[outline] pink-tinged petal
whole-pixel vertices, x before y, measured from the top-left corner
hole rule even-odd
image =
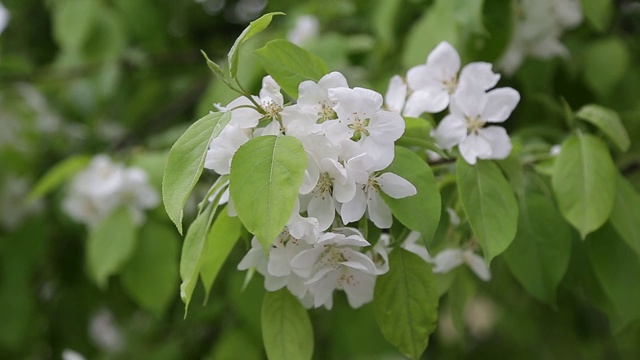
[[[356,271],[351,271],[347,281],[342,282],[342,287],[346,294],[350,306],[355,309],[373,300],[376,276]]]
[[[427,59],[427,66],[431,72],[433,70],[445,78],[452,78],[457,77],[457,74],[460,69],[461,62],[459,55],[453,46],[447,42],[445,41],[440,43],[432,50]]]
[[[387,91],[384,98],[387,109],[393,112],[397,113],[401,113],[405,103],[407,94],[407,85],[399,75],[394,75],[390,80]]]
[[[467,134],[467,129],[466,120],[458,115],[450,114],[445,117],[432,132],[431,134],[439,147],[447,150],[458,144],[466,138]]]
[[[469,118],[480,118],[483,113],[488,100],[487,93],[480,87],[476,85],[467,83],[465,86],[459,86],[456,92],[451,97],[451,102],[450,107],[451,113],[461,116],[462,115]]]
[[[391,227],[392,223],[392,216],[391,211],[387,204],[383,200],[377,190],[369,188],[369,192],[367,202],[367,208],[369,217],[376,226],[381,229],[387,229]]]
[[[415,186],[405,179],[393,173],[387,172],[377,177],[376,181],[380,187],[381,191],[393,198],[398,199],[408,197],[417,194]]]
[[[343,204],[341,210],[341,217],[344,224],[346,224],[360,220],[363,216],[366,210],[366,196],[364,192],[360,187],[356,191],[354,198],[350,201]]]
[[[318,85],[323,89],[327,90],[331,88],[335,88],[342,87],[347,88],[348,84],[346,79],[344,75],[339,72],[333,72],[325,75],[319,80]]]
[[[515,90],[511,88],[498,88],[488,92],[486,95],[487,98],[485,107],[481,115],[481,119],[488,122],[503,122],[508,118],[520,100],[520,94]]]
[[[408,98],[403,115],[411,117],[417,117],[426,112],[429,113],[437,113],[445,109],[449,105],[450,97],[449,93],[443,90],[434,89],[430,91],[424,90],[419,90],[412,93]]]
[[[455,268],[463,264],[464,260],[463,254],[461,250],[457,249],[445,249],[436,255],[433,261],[435,264],[433,271],[435,273],[446,273]]]
[[[491,146],[488,141],[481,137],[475,134],[471,134],[459,144],[459,149],[462,156],[468,164],[474,165],[477,161],[477,158],[486,158],[491,155],[492,151]]]
[[[496,85],[500,78],[500,75],[493,72],[491,63],[483,62],[474,62],[465,66],[460,73],[459,82],[460,86],[466,86],[467,83],[473,83],[485,90],[491,89]]]
[[[478,277],[484,281],[489,281],[491,278],[491,273],[489,268],[483,258],[469,250],[468,250],[463,253],[464,260],[471,269]]]
[[[335,215],[335,208],[333,202],[333,198],[328,192],[323,194],[318,195],[314,195],[311,199],[308,205],[308,212],[309,216],[316,218],[318,220],[319,228],[322,232],[323,231],[330,227],[333,222]]]
[[[479,157],[485,159],[504,159],[509,156],[512,149],[512,144],[509,136],[504,128],[497,126],[490,126],[485,128],[478,130],[478,135],[485,139],[490,144],[491,148],[491,153],[489,157]]]

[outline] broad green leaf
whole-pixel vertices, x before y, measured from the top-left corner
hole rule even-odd
[[[275,360],[284,360],[286,359],[297,360],[312,359],[314,342],[312,325],[306,310],[300,303],[298,299],[291,294],[286,288],[273,292],[266,292],[263,301],[261,319],[263,340],[268,359]]]
[[[613,12],[613,0],[580,0],[582,10],[585,16],[590,23],[598,30],[602,32],[605,31],[608,26],[612,16]]]
[[[576,114],[576,117],[584,120],[596,126],[623,152],[628,150],[631,144],[630,141],[629,136],[617,113],[614,111],[595,104],[584,105]]]
[[[232,160],[230,175],[230,191],[238,216],[246,228],[257,237],[265,249],[269,248],[277,236],[282,230],[290,216],[297,198],[299,188],[302,182],[306,165],[306,156],[299,140],[290,136],[261,136],[250,140],[239,148]]]
[[[616,170],[606,145],[598,138],[589,134],[579,133],[568,138],[562,145],[562,149],[556,160],[552,180],[552,186],[562,214],[580,233],[583,239],[590,233],[600,227],[609,218],[615,199],[615,180]]]
[[[380,193],[386,203],[391,209],[394,216],[404,225],[410,229],[421,233],[427,239],[431,239],[437,228],[440,219],[441,203],[440,193],[432,171],[428,165],[417,155],[411,151],[405,148],[396,146],[394,159],[392,163],[384,172],[389,172],[397,174],[412,183],[417,188],[417,194],[409,197],[398,199],[391,198],[384,193],[384,188]]]
[[[217,137],[228,123],[231,117],[230,113],[215,112],[207,115],[195,122],[176,142],[171,148],[164,172],[162,187],[163,202],[168,215],[182,235],[182,227],[183,209],[188,197],[199,178],[202,172],[207,149],[212,139]]]
[[[617,37],[610,37],[602,39],[591,41],[584,49],[582,57],[584,60],[584,76],[586,83],[590,88],[594,92],[599,96],[607,98],[612,95],[615,88],[620,81],[628,74],[627,70],[631,61],[629,51],[624,41]]]
[[[274,79],[279,84],[283,90],[294,98],[298,98],[298,86],[302,81],[309,80],[317,81],[328,72],[327,67],[323,60],[317,56],[298,46],[285,40],[278,39],[269,42],[262,48],[255,51],[262,65],[265,69]]]
[[[271,22],[274,15],[286,15],[281,12],[271,12],[273,13],[268,13],[253,21],[244,30],[236,40],[229,52],[228,55],[229,70],[231,78],[235,78],[237,73],[238,63],[238,51],[240,45],[264,30]]]
[[[136,231],[130,210],[124,206],[113,211],[94,228],[90,232],[87,247],[87,258],[89,271],[99,287],[104,288],[106,285],[108,277],[120,271],[133,254],[136,246]]]
[[[412,359],[418,359],[427,347],[429,336],[436,328],[438,301],[437,281],[430,265],[417,255],[400,248],[395,248],[389,255],[389,262],[390,268],[387,273],[377,278],[374,294],[374,310],[377,321],[382,332],[386,339],[395,346],[405,355]]]
[[[613,208],[610,217],[610,221],[613,226],[622,239],[640,256],[640,195],[629,181],[619,174],[616,178],[616,194]]]
[[[28,195],[29,201],[34,201],[44,196],[76,174],[78,172],[86,167],[91,160],[91,157],[86,155],[78,155],[67,158],[54,166],[41,178]]]
[[[619,331],[625,325],[640,318],[640,288],[637,283],[640,278],[640,261],[638,257],[619,237],[613,228],[608,223],[588,237],[587,244],[592,265],[600,284],[610,300],[618,316],[615,320],[619,327],[614,331]]]
[[[240,236],[242,224],[237,217],[229,217],[226,207],[222,209],[214,222],[208,235],[208,240],[207,251],[203,254],[204,257],[200,273],[206,292],[206,298],[208,298],[212,286],[220,269],[236,243]]]
[[[479,161],[474,167],[468,164],[460,157],[457,163],[457,177],[459,194],[465,213],[474,233],[478,239],[488,263],[496,256],[505,251],[513,240],[516,234],[518,214],[518,206],[512,189],[496,164],[489,161]]]
[[[572,235],[570,226],[563,219],[556,207],[550,199],[538,194],[532,194],[525,197],[519,214],[517,234],[513,242],[504,253],[504,258],[511,271],[528,292],[541,301],[552,305],[555,304],[556,289],[563,277],[568,267],[571,254]]]
[[[158,315],[162,314],[175,297],[179,274],[178,266],[179,246],[179,239],[173,228],[161,223],[148,221],[140,231],[137,249],[132,257],[121,273],[121,277],[124,288],[131,297],[142,307]]]
[[[186,317],[189,304],[198,279],[202,265],[205,259],[204,255],[207,251],[208,237],[207,237],[213,217],[218,206],[219,197],[216,197],[213,201],[206,206],[204,210],[193,222],[188,228],[183,245],[180,261],[180,275],[182,282],[180,286],[180,295],[182,300],[185,304],[185,317]]]

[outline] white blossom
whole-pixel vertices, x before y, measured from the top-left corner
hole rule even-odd
[[[481,279],[488,282],[491,278],[491,274],[489,268],[483,258],[475,253],[470,249],[465,250],[448,248],[438,253],[433,259],[434,266],[433,271],[435,273],[446,273],[459,266],[465,264]]]
[[[100,223],[107,215],[120,206],[125,206],[130,210],[135,224],[141,225],[145,218],[144,210],[156,207],[160,201],[159,193],[149,184],[148,174],[141,169],[134,167],[126,168],[123,164],[114,163],[105,155],[100,155],[95,157],[86,169],[77,174],[72,180],[67,192],[67,196],[63,202],[63,207],[69,216],[92,227]]]
[[[69,349],[64,349],[61,355],[62,360],[85,360],[86,358],[81,354],[73,350]]]
[[[287,34],[287,40],[299,46],[302,46],[307,43],[316,38],[319,34],[320,25],[319,21],[317,17],[312,15],[301,15],[296,18],[294,28],[290,30]]]
[[[291,264],[294,272],[307,279],[305,283],[313,295],[313,306],[318,307],[323,306],[331,310],[333,303],[332,294],[336,289],[345,291],[350,307],[357,308],[372,300],[376,274],[377,270],[375,265],[369,257],[357,250],[370,244],[355,229],[348,232],[352,235],[347,235],[333,232],[322,235],[312,249],[303,251],[292,259]]]
[[[205,168],[214,170],[217,174],[224,175],[229,174],[232,158],[236,151],[251,138],[246,129],[228,124],[221,132],[218,137],[214,138],[211,142],[208,150],[206,154],[204,166]]]
[[[10,14],[6,7],[1,3],[0,4],[0,34],[2,34],[6,28],[9,22],[10,16]]]
[[[469,164],[475,164],[478,159],[505,159],[509,154],[512,147],[511,142],[504,128],[495,126],[483,127],[487,123],[497,123],[505,121],[510,115],[520,99],[519,93],[511,88],[497,88],[487,92],[471,85],[459,91],[452,97],[450,109],[451,113],[444,118],[431,133],[439,146],[444,149],[449,149],[458,144],[460,153]]]

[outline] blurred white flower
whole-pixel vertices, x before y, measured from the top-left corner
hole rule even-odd
[[[9,174],[5,179],[4,186],[0,188],[0,224],[4,226],[8,229],[14,229],[18,227],[26,217],[42,210],[44,205],[42,201],[30,202],[26,200],[26,196],[30,190],[31,186],[30,181],[26,178]],[[0,181],[0,186],[3,184]]]
[[[6,28],[9,22],[10,16],[10,14],[6,7],[1,3],[0,4],[0,33],[1,35]]]
[[[98,225],[110,212],[121,206],[127,207],[131,212],[135,224],[141,225],[145,218],[144,210],[156,207],[160,202],[160,197],[157,191],[150,185],[147,173],[137,167],[125,168],[123,164],[114,163],[107,155],[100,155],[95,157],[87,168],[74,177],[68,189],[67,195],[62,206],[69,216],[75,220],[86,224],[91,227]]]
[[[79,353],[73,350],[69,349],[64,349],[61,355],[62,360],[85,360],[85,357]]]
[[[491,274],[489,268],[483,258],[475,253],[470,249],[465,249],[467,250],[449,248],[442,251],[435,256],[432,261],[435,265],[433,269],[433,273],[446,273],[459,266],[465,264],[481,279],[488,282],[491,278]]]
[[[93,314],[89,326],[89,334],[94,343],[100,348],[109,352],[117,352],[123,349],[124,345],[124,340],[123,335],[118,326],[111,312],[108,309],[104,308]]]
[[[310,41],[314,39],[318,36],[320,28],[320,24],[317,17],[312,15],[301,15],[296,18],[294,28],[290,30],[287,34],[287,40],[299,46],[302,46]]]

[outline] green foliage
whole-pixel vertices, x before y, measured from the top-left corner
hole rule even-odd
[[[427,164],[417,155],[406,148],[396,147],[394,161],[385,171],[391,172],[400,176],[412,183],[417,188],[417,194],[406,198],[396,199],[390,197],[382,192],[381,195],[386,203],[391,209],[394,216],[404,225],[410,229],[421,233],[426,239],[431,239],[437,228],[440,218],[441,205],[440,194],[433,173]]]
[[[29,201],[34,201],[44,196],[67,181],[86,166],[91,161],[91,157],[84,155],[76,155],[68,158],[52,167],[38,182],[33,188],[27,197],[31,200]]]
[[[620,236],[626,243],[630,247],[640,256],[640,228],[637,227],[640,222],[640,193],[632,185],[629,181],[622,176],[618,175],[615,182],[616,186],[616,192],[614,204],[610,218],[610,222],[613,227]]]
[[[606,135],[616,146],[620,150],[624,152],[628,150],[631,144],[628,134],[617,113],[616,112],[598,105],[593,104],[589,104],[584,106],[576,112],[576,117],[584,120],[594,125]]]
[[[568,267],[571,253],[572,235],[570,227],[563,219],[551,200],[541,195],[533,194],[524,197],[518,220],[518,230],[514,241],[504,253],[504,258],[510,269],[521,284],[538,300],[554,305],[556,300],[556,289],[563,277]]]
[[[460,157],[457,163],[457,179],[460,199],[467,217],[475,235],[478,239],[488,262],[506,250],[514,239],[517,230],[518,208],[515,197],[508,183],[496,165],[489,161],[480,161],[474,166],[469,165]]]
[[[429,265],[418,256],[401,248],[396,248],[389,255],[390,271],[377,279],[374,296],[374,303],[375,315],[381,330],[386,339],[400,350],[403,354],[412,359],[418,359],[427,347],[429,336],[435,329],[437,317],[438,295],[436,279]]]
[[[205,288],[207,298],[209,297],[212,286],[223,264],[241,235],[242,225],[237,217],[229,217],[227,207],[223,207],[213,224],[207,238],[207,244],[201,266],[200,275]]]
[[[623,79],[627,71],[630,60],[630,55],[626,46],[620,38],[614,37],[610,37],[590,43],[584,50],[584,75],[587,85],[591,88],[593,92],[603,97],[607,97],[611,95],[615,89],[616,85]],[[609,71],[602,71],[606,69]]]
[[[284,15],[284,13],[278,12],[266,14],[255,20],[250,23],[235,41],[228,54],[229,71],[231,78],[235,78],[237,74],[238,64],[238,54],[240,45],[266,29],[272,20],[273,16],[278,15]]]
[[[255,51],[262,65],[265,69],[274,79],[279,84],[283,90],[294,98],[298,98],[298,86],[302,81],[309,80],[317,81],[328,72],[326,65],[322,59],[315,55],[285,40],[273,40],[265,45],[264,47]]]
[[[239,148],[232,160],[230,176],[230,191],[238,216],[246,228],[256,236],[266,251],[287,223],[295,204],[306,166],[306,156],[299,140],[289,136],[262,136],[250,140]]]
[[[314,344],[312,325],[307,312],[297,299],[286,289],[282,289],[275,292],[266,292],[262,304],[262,313],[261,317],[263,340],[268,359],[312,359]]]
[[[231,119],[230,113],[217,113],[209,114],[195,122],[176,142],[171,149],[164,172],[162,192],[165,208],[170,218],[182,235],[182,227],[183,209],[189,195],[198,181],[203,169],[207,149],[212,139],[216,138]]]
[[[567,139],[562,145],[562,150],[555,163],[552,184],[561,212],[568,222],[579,231],[583,239],[590,233],[602,226],[609,217],[613,207],[616,189],[615,182],[616,170],[606,146],[601,140],[592,135],[579,132]]]
[[[149,222],[140,229],[137,246],[134,253],[122,271],[121,277],[123,286],[130,296],[143,308],[158,315],[162,315],[175,297],[179,274],[178,263],[179,250],[178,246],[179,240],[173,228],[161,223]]]
[[[87,246],[87,259],[89,271],[99,287],[106,288],[108,276],[118,273],[124,266],[133,254],[137,244],[136,231],[130,210],[124,206],[110,213],[103,221],[90,231]]]
[[[601,32],[605,30],[609,25],[612,15],[613,9],[613,5],[611,0],[580,0],[584,13],[585,17],[594,28]]]

